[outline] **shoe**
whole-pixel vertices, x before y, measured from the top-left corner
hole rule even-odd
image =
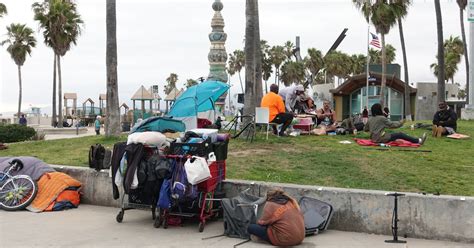
[[[424,134],[422,135],[420,145],[423,145],[425,142],[427,138],[427,137],[426,133],[422,133]]]
[[[277,136],[282,137],[289,137],[289,135],[285,133],[279,133],[279,135]]]
[[[437,128],[437,132],[436,136],[437,138],[441,138],[444,131],[444,128],[442,126],[438,126]]]
[[[438,126],[434,125],[432,127],[432,137],[437,137],[437,133],[438,129],[437,131],[437,127]]]

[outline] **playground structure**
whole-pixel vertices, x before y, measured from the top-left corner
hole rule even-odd
[[[165,113],[168,113],[169,111],[169,110],[178,97],[183,93],[183,89],[179,90],[177,88],[173,88],[168,95],[164,99],[166,107]]]

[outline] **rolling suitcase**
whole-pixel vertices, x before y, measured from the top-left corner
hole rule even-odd
[[[328,228],[333,212],[333,207],[328,203],[318,200],[314,198],[306,197],[302,197],[299,201],[300,208],[303,215],[304,216],[306,236],[316,234],[325,230]]]

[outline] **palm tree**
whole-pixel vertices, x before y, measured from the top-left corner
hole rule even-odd
[[[169,95],[168,94],[175,88],[176,88],[176,83],[178,80],[178,75],[172,72],[168,78],[166,78],[167,85],[165,85],[164,90],[165,94]]]
[[[465,59],[466,75],[466,87],[465,91],[468,95],[469,93],[469,65],[467,49],[467,42],[465,33],[464,20],[463,14],[465,9],[467,5],[467,0],[457,0],[458,5],[460,9],[460,21],[462,37],[464,48],[465,53],[464,54]],[[469,104],[469,97],[467,97],[466,100],[466,104]]]
[[[116,0],[107,0],[106,5],[106,27],[107,31],[106,50],[107,84],[107,101],[106,110],[107,116],[105,128],[105,133],[108,138],[112,136],[117,137],[121,134],[120,125],[120,112],[118,90],[117,61],[117,50],[116,27]]]
[[[275,84],[278,84],[279,86],[279,77],[281,64],[286,60],[286,56],[284,52],[284,47],[282,46],[274,46],[270,49],[269,54],[269,58],[272,64],[275,68]]]
[[[354,4],[360,9],[367,21],[371,21],[375,27],[377,32],[381,34],[382,56],[382,75],[381,90],[380,95],[381,97],[380,102],[382,106],[385,106],[386,75],[386,58],[385,39],[385,35],[388,34],[392,26],[396,25],[398,18],[404,17],[407,13],[407,9],[410,1],[375,0],[373,4],[369,1],[353,0]]]
[[[305,68],[307,68],[311,73],[311,77],[314,79],[321,69],[324,68],[324,61],[322,53],[320,50],[313,48],[309,48],[308,51],[308,56],[305,57],[303,61],[304,61]]]
[[[186,88],[190,88],[191,87],[198,84],[198,81],[197,81],[193,79],[187,79],[187,82],[185,86]]]
[[[327,77],[329,77],[331,82],[332,81],[334,76],[336,76],[341,79],[343,78],[347,78],[351,73],[351,68],[352,66],[351,59],[347,54],[337,51],[331,51],[331,52],[327,54],[324,58],[325,66]]]
[[[262,65],[262,79],[264,80],[265,84],[265,93],[268,93],[268,87],[267,82],[271,75],[273,71],[272,70],[272,63],[270,59],[269,53],[270,47],[267,42],[268,41],[262,40],[261,39],[260,45],[261,49]]]
[[[402,52],[404,67],[404,82],[405,80],[404,89],[404,105],[405,119],[411,120],[412,119],[411,114],[411,105],[409,87],[409,80],[408,65],[406,51],[404,35],[402,21],[402,17],[398,17],[399,30]],[[411,0],[407,0],[407,7],[411,4]]]
[[[288,41],[284,44],[283,48],[284,46],[284,53],[286,57],[286,61],[291,60],[292,56],[293,56],[293,52],[295,48],[294,44],[290,41]]]
[[[26,55],[31,55],[32,48],[36,46],[36,40],[33,34],[33,30],[24,24],[12,24],[9,26],[7,26],[7,36],[8,38],[0,43],[2,46],[8,44],[7,50],[10,54],[18,69],[19,89],[19,99],[18,104],[17,117],[20,118],[21,107],[22,97],[22,88],[21,67],[24,63],[26,59]]]
[[[259,21],[258,0],[246,0],[246,17],[245,42],[245,82],[246,82],[244,102],[244,115],[255,115],[255,107],[259,105],[262,94],[262,65],[261,60],[260,37]],[[243,124],[245,125],[251,121],[247,117]],[[244,136],[250,133],[247,132]]]
[[[361,54],[355,54],[351,56],[351,74],[353,75],[357,75],[363,73],[365,73],[367,60],[365,55]]]
[[[244,93],[245,91],[242,81],[240,72],[245,66],[245,53],[241,50],[236,50],[231,54],[229,54],[229,60],[228,62],[229,66],[229,70],[230,70],[234,73],[230,74],[232,75],[236,72],[238,72],[239,79],[241,87],[242,92]]]
[[[6,6],[2,3],[0,3],[0,18],[4,16],[4,15],[8,13],[7,10]]]
[[[305,80],[305,71],[304,62],[302,61],[286,61],[283,65],[281,69],[281,79],[285,86],[290,86],[292,83],[299,84],[303,83]]]
[[[442,16],[441,11],[440,4],[439,0],[434,0],[436,16],[437,24],[438,49],[437,60],[438,58],[438,67],[439,67],[437,75],[438,79],[438,92],[437,97],[439,102],[445,101],[445,63],[444,58],[445,60],[444,50],[443,37]]]
[[[395,62],[396,54],[396,50],[391,44],[387,44],[386,43],[385,48],[386,53],[385,60],[387,64],[391,64],[394,60]],[[370,63],[375,64],[382,64],[382,54],[380,50],[376,50],[371,48],[369,49]]]
[[[57,63],[58,75],[58,127],[62,127],[63,118],[62,111],[62,89],[61,66],[61,57],[65,55],[70,50],[72,45],[76,45],[77,40],[81,32],[81,26],[83,22],[77,11],[76,4],[71,0],[48,0],[41,3],[37,2],[32,5],[34,13],[34,19],[38,21],[41,29],[43,29],[44,43],[53,49]],[[55,86],[54,77],[53,78],[53,88]]]

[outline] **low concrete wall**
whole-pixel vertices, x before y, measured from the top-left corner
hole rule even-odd
[[[263,196],[268,189],[274,187],[280,187],[296,198],[303,196],[313,197],[329,203],[333,206],[335,211],[332,219],[329,228],[338,230],[370,233],[391,235],[391,223],[393,204],[393,197],[384,196],[386,192],[381,191],[349,189],[261,182],[254,182],[239,180],[226,180],[223,187],[227,197],[231,197],[248,188],[256,195]],[[474,243],[474,197],[424,195],[411,193],[406,193],[406,196],[399,198],[399,236],[407,235],[409,237]],[[83,183],[83,203],[107,206],[120,206],[119,200],[112,200],[112,192],[111,179],[106,171],[98,172],[87,168],[75,167],[56,167],[57,170],[69,174]]]

